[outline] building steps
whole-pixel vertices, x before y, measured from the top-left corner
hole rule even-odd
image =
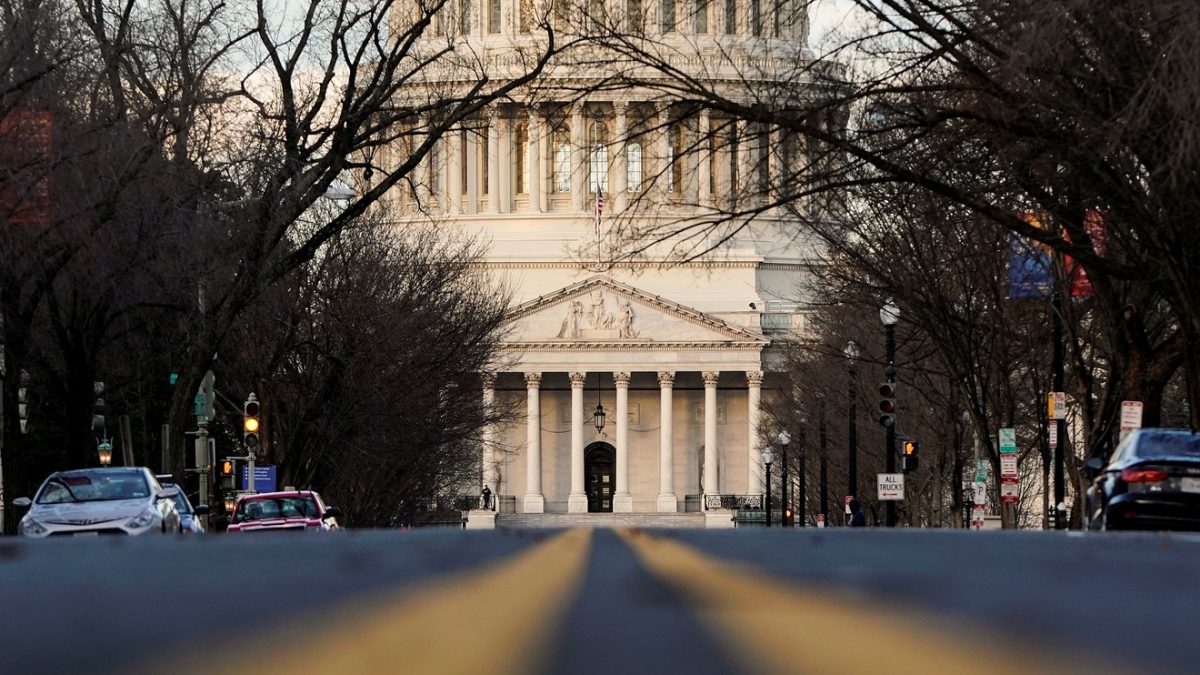
[[[525,514],[502,513],[496,515],[495,524],[496,528],[516,529],[592,527],[597,528],[704,528],[706,524],[704,513],[577,513],[565,514],[561,513]]]

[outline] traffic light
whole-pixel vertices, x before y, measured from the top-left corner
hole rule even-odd
[[[244,446],[248,452],[254,452],[258,447],[260,443],[259,435],[261,424],[259,403],[255,396],[255,394],[251,393],[245,403],[244,406],[243,436]]]
[[[916,441],[908,440],[903,443],[902,451],[903,453],[903,459],[902,470],[906,473],[916,470],[918,463],[918,445]]]
[[[896,384],[891,382],[883,383],[879,388],[880,399],[878,405],[880,413],[879,423],[886,428],[890,428],[895,426],[896,401]]]
[[[235,482],[236,464],[234,460],[229,458],[221,460],[218,465],[219,479],[222,489],[231,490],[235,488]]]
[[[230,459],[224,459],[220,465],[220,476],[232,476],[235,472],[235,462]]]

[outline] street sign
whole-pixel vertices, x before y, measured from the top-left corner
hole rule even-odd
[[[1144,404],[1139,401],[1121,401],[1120,430],[1129,430],[1141,428]]]
[[[1051,392],[1048,397],[1048,418],[1054,420],[1065,419],[1066,415],[1065,396],[1065,392]]]
[[[986,511],[984,507],[980,506],[976,506],[972,511],[971,520],[971,529],[982,529],[986,519]]]
[[[983,459],[977,460],[977,466],[976,481],[986,481],[988,473],[988,461]]]
[[[1058,447],[1058,426],[1056,422],[1050,421],[1048,428],[1048,433],[1049,447],[1053,449]]]
[[[854,497],[850,495],[846,495],[845,500],[845,512],[846,516],[851,514],[850,503],[854,498]]]
[[[974,483],[973,494],[973,504],[977,509],[986,506],[987,496],[987,489],[986,482],[982,481],[978,481]]]
[[[1018,462],[1016,454],[1006,454],[1000,456],[1000,471],[1002,480],[1010,478],[1015,479],[1018,477]]]
[[[255,467],[254,492],[272,492],[276,490],[277,478],[276,465],[263,465]],[[241,468],[241,483],[242,489],[246,489],[247,479],[248,465],[243,464]]]
[[[1000,453],[1016,453],[1015,429],[1011,428],[1001,428],[999,431],[999,449]]]
[[[883,501],[900,501],[904,500],[904,473],[880,473],[878,476],[878,500]]]
[[[1018,500],[1018,483],[1015,481],[1002,481],[1000,488],[1000,502],[1008,504],[1015,504]]]
[[[826,514],[820,513],[816,515],[816,526],[819,528],[823,528],[826,526],[825,515]]]

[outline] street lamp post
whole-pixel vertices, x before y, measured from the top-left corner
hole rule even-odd
[[[894,332],[895,326],[899,319],[900,311],[890,297],[881,309],[879,316],[885,328],[885,381],[889,384],[895,383],[895,349]],[[886,425],[886,473],[895,473],[896,442],[895,423]],[[889,500],[886,505],[886,526],[893,528],[896,524],[896,510],[894,501]]]
[[[844,349],[844,353],[848,361],[848,472],[849,476],[848,495],[854,498],[858,498],[857,443],[856,416],[856,392],[855,373],[856,361],[861,353],[855,342],[849,341]]]
[[[764,491],[765,495],[766,526],[770,528],[771,520],[771,500],[770,477],[770,469],[773,458],[773,454],[769,447],[762,451],[761,455],[765,468],[765,478],[766,482]]]
[[[825,400],[823,395],[818,395],[819,415],[819,452],[820,512],[823,519],[828,520],[827,463],[827,442],[825,412]]]
[[[797,452],[797,483],[795,496],[796,504],[794,517],[799,523],[799,527],[805,527],[807,494],[806,473],[807,466],[806,459],[806,448],[807,436],[806,432],[807,418],[803,416],[800,420],[801,425],[799,433]]]
[[[790,527],[793,522],[787,517],[787,513],[789,506],[789,479],[787,469],[787,458],[788,448],[791,438],[789,433],[785,430],[781,430],[776,438],[780,444],[781,454],[781,527]]]
[[[112,458],[112,445],[108,438],[101,440],[98,444],[98,453],[100,465],[104,467],[110,466]]]

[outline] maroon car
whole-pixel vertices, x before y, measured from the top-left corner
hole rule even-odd
[[[326,531],[339,529],[338,520],[341,516],[340,510],[335,507],[327,506],[315,491],[295,491],[262,493],[239,497],[226,532],[289,531]]]

